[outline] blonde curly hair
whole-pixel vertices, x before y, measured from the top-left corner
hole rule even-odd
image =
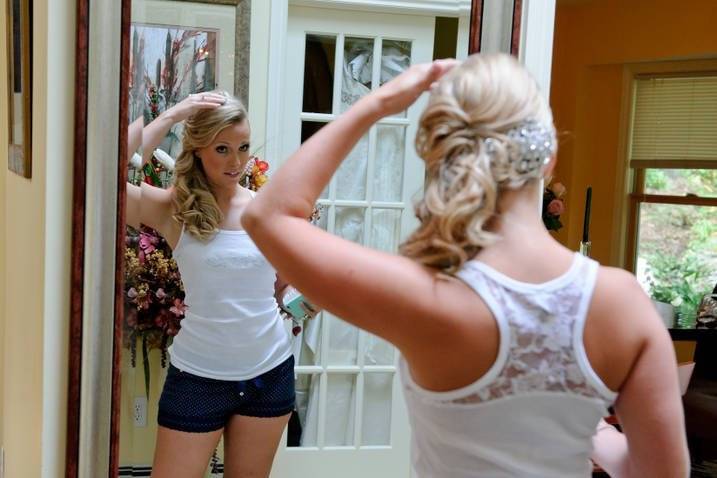
[[[498,238],[485,228],[495,215],[498,197],[502,189],[518,189],[542,175],[543,166],[528,174],[520,168],[520,147],[508,135],[511,129],[527,121],[536,121],[555,135],[551,111],[535,80],[517,60],[506,54],[472,55],[443,78],[432,91],[427,107],[421,117],[416,139],[418,155],[426,162],[427,180],[424,198],[417,203],[415,211],[421,225],[400,247],[401,254],[446,273],[453,273],[482,249]]]
[[[226,98],[226,102],[217,108],[201,110],[185,120],[182,138],[182,151],[177,159],[173,181],[174,189],[173,203],[175,212],[173,218],[185,226],[187,231],[199,240],[207,240],[217,232],[219,223],[223,220],[223,215],[211,190],[200,159],[196,154],[197,150],[210,145],[224,128],[244,121],[247,117],[247,112],[241,101],[224,91],[214,91]]]

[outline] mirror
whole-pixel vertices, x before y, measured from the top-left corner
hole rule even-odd
[[[222,90],[240,99],[247,108],[251,132],[247,155],[255,158],[257,168],[267,163],[270,175],[299,145],[361,97],[415,63],[467,55],[471,25],[471,1],[459,0],[408,7],[402,2],[260,2],[245,0],[133,0],[129,35],[127,163],[128,188],[119,194],[126,202],[128,228],[120,234],[124,247],[123,316],[116,318],[122,330],[118,368],[121,378],[114,405],[119,426],[117,449],[119,476],[150,476],[158,433],[158,406],[168,377],[179,364],[195,372],[213,355],[222,356],[232,333],[218,318],[200,314],[203,305],[191,301],[199,293],[182,281],[181,271],[196,270],[184,250],[176,262],[172,253],[192,240],[186,230],[168,238],[135,219],[153,220],[152,194],[172,187],[185,133],[182,121],[170,121],[187,98],[211,98],[211,91]],[[340,468],[343,476],[394,476],[408,473],[408,423],[396,378],[397,355],[393,346],[326,313],[306,321],[279,320],[283,341],[272,348],[284,347],[296,364],[290,380],[295,382],[296,402],[285,425],[278,427],[279,444],[271,476],[335,476]],[[412,148],[421,101],[407,111],[378,123],[353,151],[322,196],[317,224],[330,232],[378,249],[395,250],[399,242],[413,227],[412,199],[422,191],[424,171]],[[199,464],[206,476],[223,476],[226,445],[221,432],[206,447],[205,462]],[[188,329],[207,331],[205,323],[215,328],[211,354],[185,360]],[[217,379],[214,373],[189,373],[204,381]],[[193,445],[182,444],[171,453],[190,454]],[[244,300],[238,287],[227,295],[228,300]],[[209,400],[197,394],[192,403],[201,406]],[[221,274],[222,263],[208,268],[212,274]],[[253,379],[245,386],[262,388]],[[236,231],[221,229],[230,239]],[[256,188],[258,182],[252,174],[249,183]]]
[[[13,172],[26,178],[30,178],[32,173],[31,143],[32,135],[31,127],[32,123],[31,113],[32,99],[32,71],[31,67],[32,51],[32,2],[28,0],[13,0],[8,2],[7,7],[9,28],[7,34],[8,68],[8,123],[9,130],[8,169]]]

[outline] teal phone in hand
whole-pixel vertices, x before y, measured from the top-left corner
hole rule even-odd
[[[290,286],[283,296],[283,309],[287,312],[294,318],[298,320],[302,320],[310,316],[304,308],[306,306],[313,308],[311,305],[299,291]],[[303,303],[304,307],[301,307]]]

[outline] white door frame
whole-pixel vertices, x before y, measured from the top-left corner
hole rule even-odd
[[[459,29],[457,50],[459,58],[464,58],[468,42],[467,35],[469,28],[471,8],[471,0],[270,0],[270,8],[267,88],[265,138],[263,138],[265,146],[265,157],[270,160],[275,160],[282,149],[279,141],[284,108],[282,95],[273,95],[267,92],[281,91],[282,86],[288,19],[289,4],[296,5],[344,8],[355,10],[383,11],[389,13],[398,13],[433,16],[451,16],[459,18]],[[545,0],[554,5],[554,0]]]
[[[535,77],[546,98],[549,98],[551,77],[556,0],[523,0],[519,54],[519,59]]]

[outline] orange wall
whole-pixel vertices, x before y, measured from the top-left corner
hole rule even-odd
[[[713,0],[691,0],[683,3],[670,0],[588,0],[583,2],[562,5],[559,0],[556,12],[551,91],[551,103],[560,137],[557,169],[554,177],[568,187],[567,210],[564,219],[565,228],[558,233],[558,238],[570,248],[577,250],[581,237],[585,192],[588,185],[593,187],[591,234],[593,256],[602,263],[615,265],[617,245],[612,240],[616,207],[616,178],[625,173],[619,165],[620,153],[619,149],[621,110],[624,65],[631,63],[650,62],[683,59],[717,58],[717,3]]]

